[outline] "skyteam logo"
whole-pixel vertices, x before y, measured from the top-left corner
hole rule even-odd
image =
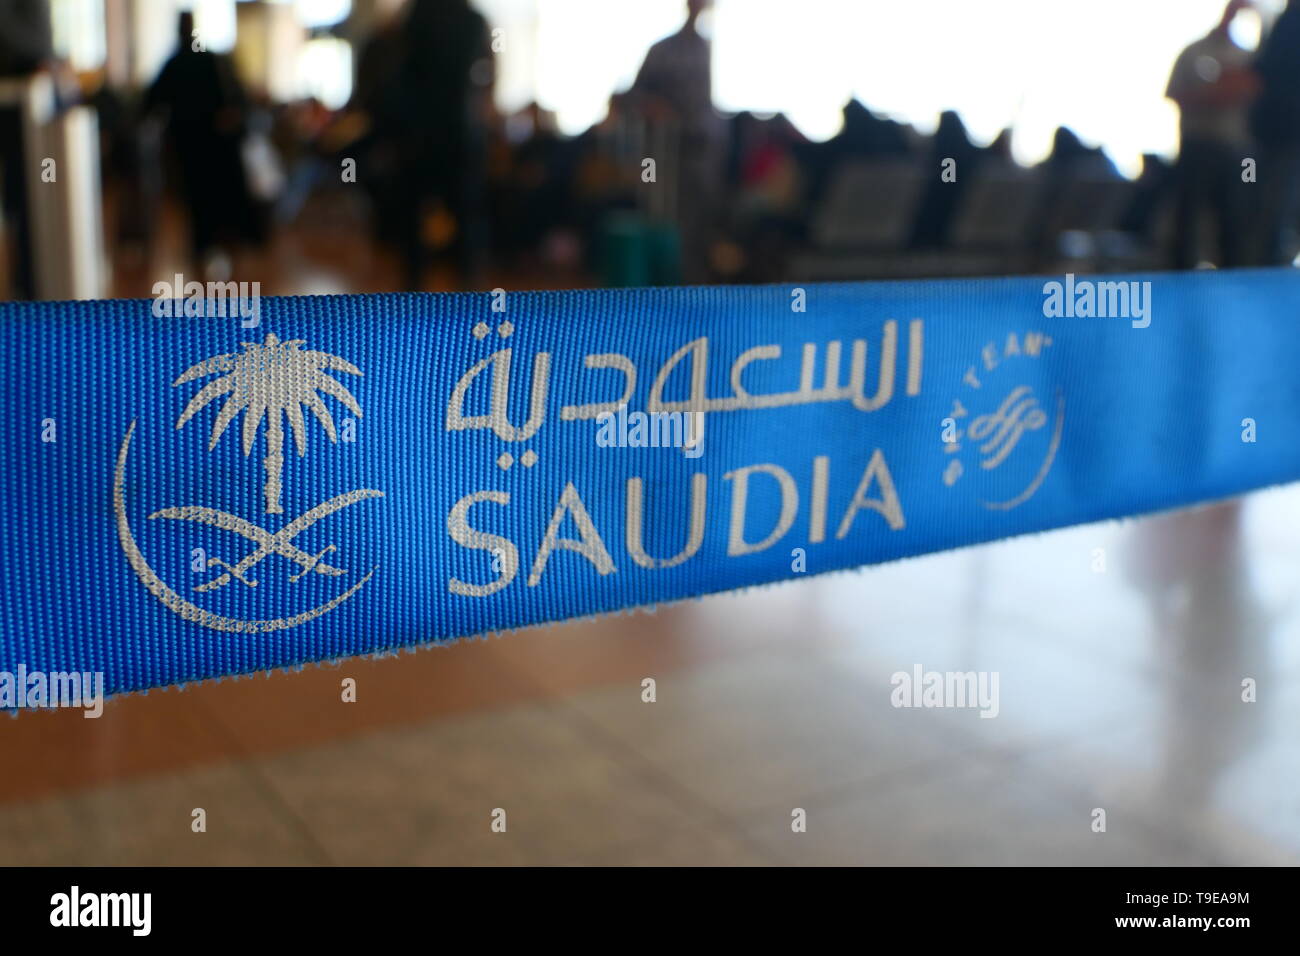
[[[1009,512],[1032,498],[1050,473],[1060,446],[1065,419],[1065,394],[1059,387],[1053,395],[1041,389],[1042,376],[1034,368],[1055,344],[1052,337],[1036,330],[1010,331],[1004,339],[986,342],[975,361],[968,366],[962,378],[960,391],[953,397],[950,412],[941,422],[941,435],[947,462],[942,475],[944,484],[951,489],[965,478],[982,508]]]
[[[270,333],[262,343],[244,342],[242,351],[207,357],[182,372],[171,384],[176,390],[204,380],[172,424],[132,422],[121,444],[114,473],[113,502],[120,544],[139,580],[166,607],[186,620],[218,630],[251,633],[291,628],[327,613],[361,590],[378,568],[359,564],[321,527],[330,516],[370,499],[383,498],[383,491],[360,487],[313,501],[306,489],[295,496],[295,516],[284,522],[275,516],[286,514],[286,425],[303,468],[310,448],[339,455],[339,430],[323,395],[360,420],[363,412],[356,398],[331,372],[361,377],[362,371],[341,356],[304,348],[305,340],[282,341]],[[132,488],[161,484],[172,498],[148,511],[144,529],[133,528],[127,498],[128,459],[138,428],[150,428],[149,447],[156,450],[167,435],[190,445],[162,461],[156,453],[145,464],[146,477],[130,481]],[[200,429],[186,425],[219,404],[203,449]],[[259,482],[246,464],[260,438],[264,452]],[[313,474],[313,489],[347,468],[331,468]],[[317,426],[331,442],[327,447],[310,441],[311,424]],[[220,442],[230,426],[239,421],[239,441]],[[223,455],[222,464],[197,459],[199,454]],[[334,527],[345,534],[360,522],[355,519]],[[193,501],[199,493],[222,498],[218,501]],[[255,502],[261,513],[250,516],[248,505]],[[167,468],[178,461],[198,468]],[[344,422],[354,432],[355,420]]]

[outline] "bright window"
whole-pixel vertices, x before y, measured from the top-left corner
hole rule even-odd
[[[1016,128],[1015,151],[1021,162],[1035,162],[1047,155],[1056,126],[1068,125],[1087,142],[1103,145],[1125,172],[1136,172],[1144,151],[1171,155],[1177,148],[1177,113],[1162,95],[1175,57],[1187,44],[1208,32],[1220,16],[1226,0],[770,0],[716,0],[707,26],[714,43],[714,99],[722,110],[784,111],[807,136],[823,140],[838,131],[842,104],[855,94],[873,109],[931,131],[942,109],[957,109],[977,139],[988,142],[1008,125]],[[474,0],[494,26],[503,28],[504,49],[498,56],[498,103],[514,110],[534,99],[556,113],[562,130],[575,133],[603,117],[610,93],[629,86],[650,44],[677,29],[684,20],[684,0]],[[1249,44],[1252,30],[1245,22],[1233,34]],[[1263,8],[1277,10],[1281,0],[1260,0]]]
[[[206,49],[212,52],[227,53],[233,48],[236,38],[236,13],[234,0],[195,0],[189,5],[194,15],[195,30]]]
[[[344,20],[351,11],[352,4],[351,0],[295,0],[298,18],[303,25],[310,28],[331,26]]]
[[[297,56],[297,77],[298,95],[304,97],[314,97],[327,107],[333,109],[341,108],[350,98],[352,87],[352,47],[345,41],[330,37],[323,37],[306,42]]]
[[[102,67],[106,58],[106,38],[103,0],[53,0],[50,6],[53,48],[56,55],[67,60],[74,70],[89,71]]]

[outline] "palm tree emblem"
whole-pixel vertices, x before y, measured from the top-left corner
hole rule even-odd
[[[341,384],[325,372],[332,370],[362,376],[361,370],[342,358],[325,352],[301,349],[306,340],[281,341],[270,333],[262,344],[243,342],[244,352],[215,355],[190,367],[173,382],[173,387],[218,373],[226,373],[204,386],[191,400],[176,423],[177,430],[202,409],[223,395],[229,395],[214,422],[208,447],[210,452],[235,417],[243,411],[242,444],[244,456],[250,455],[261,421],[266,418],[265,494],[266,514],[283,513],[280,501],[284,435],[281,418],[288,419],[300,458],[307,451],[307,430],[302,408],[311,410],[332,442],[338,443],[334,421],[318,392],[331,395],[360,419],[362,411],[354,396]]]

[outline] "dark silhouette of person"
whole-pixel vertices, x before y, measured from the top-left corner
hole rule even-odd
[[[1205,257],[1199,245],[1199,225],[1203,210],[1212,214],[1218,235],[1219,263],[1228,267],[1240,265],[1245,258],[1241,161],[1248,151],[1249,132],[1246,112],[1259,84],[1250,66],[1250,54],[1231,39],[1230,27],[1237,15],[1249,5],[1249,0],[1230,0],[1219,23],[1209,34],[1188,46],[1176,60],[1165,94],[1179,106],[1181,122],[1181,146],[1175,173],[1177,185],[1177,232],[1175,242],[1175,268],[1192,269]]]
[[[195,39],[192,13],[182,12],[178,19],[178,50],[164,65],[144,98],[145,113],[166,110],[166,133],[176,156],[182,197],[191,220],[191,251],[195,265],[203,271],[223,271],[213,260],[221,243],[251,239],[257,236],[256,212],[246,181],[241,149],[246,123],[247,100],[229,59],[203,50]]]
[[[1176,175],[1172,166],[1155,153],[1144,153],[1142,159],[1142,169],[1135,183],[1134,196],[1122,215],[1119,225],[1120,231],[1147,242],[1155,240],[1160,213],[1175,183]]]
[[[1013,151],[1013,132],[1009,127],[1001,131],[998,135],[983,151],[983,157],[987,160],[1005,165],[1011,165],[1015,163]]]
[[[1066,127],[1059,127],[1054,134],[1052,151],[1041,166],[1050,180],[1066,180],[1072,178],[1097,179],[1118,179],[1122,178],[1116,167],[1100,147],[1090,147],[1083,143],[1073,131]]]
[[[807,182],[806,189],[809,203],[815,204],[824,199],[839,168],[847,162],[877,159],[907,159],[913,152],[904,126],[895,121],[879,117],[858,100],[852,99],[842,109],[842,128],[834,137],[822,143],[801,144],[796,151]]]
[[[396,69],[380,80],[384,88],[376,93],[375,118],[378,136],[394,145],[396,154],[397,233],[402,249],[404,280],[409,289],[419,289],[428,256],[423,225],[434,201],[441,201],[455,223],[462,281],[472,286],[481,270],[486,237],[484,198],[488,116],[490,111],[493,70],[490,34],[486,20],[464,0],[414,0],[403,25]]]
[[[1043,186],[1030,231],[1030,245],[1036,257],[1037,267],[1046,267],[1057,253],[1053,242],[1071,216],[1080,213],[1077,204],[1068,201],[1073,189],[1080,183],[1094,183],[1107,180],[1122,181],[1122,175],[1100,147],[1089,147],[1068,127],[1058,127],[1054,135],[1052,152],[1036,168],[1042,176]]]
[[[3,209],[10,259],[10,286],[15,299],[32,299],[36,296],[35,270],[28,202],[29,171],[26,164],[23,112],[20,104],[0,104],[0,177],[3,181]],[[50,23],[50,12],[46,0],[6,0],[0,7],[0,79],[15,79],[29,76],[43,69],[53,56]]]
[[[1288,264],[1294,251],[1295,229],[1300,212],[1300,3],[1291,0],[1265,39],[1255,62],[1255,69],[1261,82],[1261,91],[1251,113],[1251,127],[1259,148],[1257,183],[1253,191],[1257,234],[1253,252],[1255,265],[1277,265]]]
[[[963,193],[982,157],[982,152],[973,144],[959,115],[950,110],[942,113],[923,168],[928,179],[917,213],[910,244],[914,248],[934,248],[946,244],[950,227]],[[947,170],[943,164],[952,159],[952,176],[944,177]]]
[[[805,181],[805,194],[811,207],[825,200],[839,166],[857,160],[886,159],[907,159],[911,154],[911,147],[903,126],[897,122],[879,117],[857,100],[849,100],[841,110],[842,123],[839,132],[823,143],[797,143],[796,156]]]
[[[514,256],[523,257],[542,250],[548,240],[554,238],[555,230],[574,225],[581,219],[576,209],[576,181],[582,157],[592,149],[592,137],[586,135],[567,140],[556,131],[550,118],[538,104],[532,102],[517,116],[519,121],[527,120],[532,133],[510,151],[508,171],[493,193],[494,202],[498,197],[502,200],[498,208],[503,222],[508,223],[501,237],[504,248]]]
[[[388,115],[393,106],[390,102],[406,45],[403,34],[404,16],[395,12],[380,23],[359,46],[354,87],[344,116],[354,120],[357,131],[354,139],[345,146],[347,156],[356,158],[358,166],[358,182],[367,193],[374,212],[372,223],[375,239],[382,243],[397,243],[403,218],[402,205],[407,196],[400,185],[399,147],[393,122]]]
[[[864,158],[903,156],[910,154],[910,146],[903,125],[893,120],[879,117],[861,102],[855,99],[848,102],[842,110],[843,129],[832,141],[843,157]]]
[[[698,284],[710,278],[709,254],[718,212],[717,198],[725,176],[727,128],[712,103],[711,43],[696,29],[701,15],[711,0],[687,0],[687,20],[679,31],[651,46],[629,92],[630,101],[653,123],[671,122],[677,131],[676,155],[659,159],[676,190],[673,205],[680,235],[682,275],[686,283]]]

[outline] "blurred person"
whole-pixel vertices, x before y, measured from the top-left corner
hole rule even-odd
[[[673,125],[678,133],[676,156],[659,159],[669,182],[675,181],[675,217],[680,229],[682,276],[687,283],[700,283],[709,280],[708,256],[716,220],[716,197],[723,180],[726,155],[726,126],[712,104],[711,44],[698,31],[698,19],[710,4],[710,0],[687,0],[687,19],[680,31],[652,45],[629,92],[632,102],[654,123]]]
[[[623,216],[636,214],[641,154],[629,132],[629,119],[636,113],[630,92],[615,93],[610,96],[606,117],[574,139],[576,151],[570,197],[572,206],[568,214],[586,244],[586,266],[594,272],[600,271],[606,255],[604,246],[605,230],[609,223]]]
[[[173,147],[179,168],[181,193],[191,219],[191,254],[195,266],[216,280],[228,277],[229,259],[220,243],[256,238],[258,232],[255,209],[246,178],[241,148],[246,131],[248,101],[228,59],[201,49],[195,39],[193,15],[185,11],[178,16],[178,50],[165,64],[144,97],[145,114],[166,111],[166,134]]]
[[[942,246],[947,242],[949,229],[963,193],[982,157],[982,151],[972,142],[960,117],[955,111],[949,110],[942,113],[923,168],[928,181],[917,212],[910,244],[914,248],[933,248]],[[954,160],[956,179],[945,180],[942,175],[944,162]]]
[[[399,8],[378,19],[369,35],[359,42],[353,92],[340,120],[340,148],[348,150],[345,155],[357,157],[358,167],[366,172],[358,180],[367,193],[375,211],[373,219],[375,238],[381,242],[397,241],[399,230],[401,193],[398,187],[399,162],[397,141],[390,133],[392,124],[383,122],[387,112],[387,101],[396,81],[396,74],[404,50],[403,27],[404,19]]]
[[[374,116],[376,138],[395,147],[394,209],[407,289],[420,289],[427,253],[425,230],[436,201],[454,222],[452,242],[458,248],[462,281],[473,287],[480,272],[486,243],[485,172],[494,70],[487,21],[464,0],[413,0],[402,26],[400,47],[393,71],[376,77]]]
[[[308,97],[285,108],[280,126],[281,140],[275,144],[281,154],[287,157],[288,169],[283,186],[274,204],[274,216],[277,223],[286,224],[293,222],[302,211],[315,189],[328,180],[339,164],[331,149],[336,135],[346,145],[350,132],[342,118],[336,123],[333,113],[315,97]]]
[[[28,173],[26,166],[23,112],[20,102],[0,101],[0,177],[3,181],[3,213],[10,264],[10,285],[13,298],[29,300],[35,297],[35,270],[32,246],[32,232],[28,206]],[[44,69],[53,58],[50,14],[47,0],[5,0],[0,6],[0,81],[21,81]]]
[[[404,51],[402,10],[399,8],[378,19],[370,33],[359,42],[354,82],[349,106],[370,113],[376,112],[383,99],[387,95],[401,62],[401,57]]]
[[[1148,243],[1157,239],[1156,232],[1161,224],[1160,217],[1175,186],[1176,174],[1173,166],[1154,153],[1144,153],[1142,157],[1142,167],[1135,184],[1134,196],[1122,215],[1119,225],[1121,231]]]
[[[783,113],[766,118],[742,111],[731,120],[731,143],[728,170],[729,209],[721,225],[723,239],[715,245],[711,263],[720,281],[765,283],[784,273],[789,252],[807,239],[803,200],[805,183],[798,153],[808,142]]]
[[[1058,127],[1054,135],[1052,151],[1041,165],[1049,180],[1059,183],[1072,179],[1116,180],[1123,178],[1114,164],[1101,147],[1089,147],[1068,127]]]
[[[1005,128],[997,136],[983,151],[985,159],[1007,166],[1016,165],[1013,150],[1013,132],[1011,128]]]
[[[894,120],[878,116],[864,104],[854,98],[844,105],[842,112],[843,125],[841,132],[830,141],[838,150],[841,158],[869,158],[907,156],[912,152],[907,126]]]
[[[815,205],[825,198],[837,170],[846,162],[875,159],[914,159],[909,129],[896,121],[880,117],[857,99],[851,99],[842,107],[842,129],[828,141],[799,144],[797,151],[799,164],[806,182],[806,197],[810,205]]]
[[[1259,147],[1258,182],[1253,187],[1256,234],[1252,265],[1288,265],[1294,253],[1295,229],[1300,212],[1300,3],[1291,0],[1262,44],[1254,65],[1261,84],[1260,94],[1251,113],[1251,127]]]
[[[1233,41],[1229,29],[1240,12],[1251,7],[1251,0],[1230,0],[1218,24],[1209,34],[1189,45],[1176,59],[1165,95],[1179,106],[1181,121],[1181,146],[1175,170],[1177,197],[1177,216],[1174,260],[1177,269],[1192,269],[1205,258],[1198,244],[1202,211],[1213,215],[1218,239],[1218,264],[1229,267],[1241,265],[1245,259],[1241,162],[1249,151],[1248,108],[1258,89],[1258,80],[1250,65],[1251,54]]]
[[[585,156],[590,151],[592,130],[571,139],[559,136],[553,116],[535,103],[531,103],[510,120],[511,131],[527,129],[528,133],[507,149],[494,197],[501,201],[496,210],[503,227],[501,241],[504,250],[524,262],[546,261],[550,253],[558,250],[567,252],[568,239],[561,236],[580,225],[574,186]]]
[[[729,178],[741,193],[740,202],[752,211],[756,208],[768,213],[795,211],[801,198],[801,175],[794,149],[808,142],[782,113],[763,120],[746,111],[734,118],[734,156],[729,164],[734,168]]]
[[[1033,257],[1032,269],[1056,271],[1061,237],[1078,227],[1071,224],[1072,217],[1078,217],[1090,201],[1090,197],[1080,198],[1079,191],[1110,181],[1121,182],[1124,178],[1102,148],[1088,146],[1069,128],[1063,126],[1054,131],[1052,153],[1034,168],[1035,174],[1041,177],[1042,187],[1036,202],[1037,207],[1028,230],[1028,247]]]

